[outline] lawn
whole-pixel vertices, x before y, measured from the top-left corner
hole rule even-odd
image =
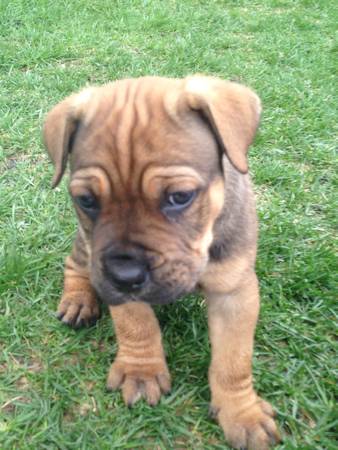
[[[0,64],[1,68],[0,125],[0,449],[225,449],[222,431],[208,417],[209,392],[206,374],[210,357],[204,299],[198,296],[190,296],[173,305],[156,310],[162,326],[164,342],[173,379],[173,391],[154,409],[141,402],[132,409],[125,408],[120,393],[105,392],[105,378],[116,349],[111,321],[106,310],[94,328],[75,331],[61,325],[54,316],[62,285],[63,261],[70,249],[75,229],[75,220],[67,193],[67,178],[54,192],[50,188],[52,169],[41,143],[41,126],[45,113],[63,97],[89,83],[102,83],[113,79],[150,74],[179,77],[198,72],[233,79],[251,86],[261,97],[264,109],[260,130],[250,154],[251,171],[255,182],[260,220],[260,244],[257,267],[261,287],[262,307],[256,338],[254,369],[257,389],[275,406],[284,439],[279,449],[338,449],[334,433],[338,415],[334,414],[336,382],[334,336],[336,315],[334,293],[334,273],[338,271],[335,255],[336,204],[334,153],[335,149],[337,48],[334,42],[338,13],[335,0],[240,0],[236,1],[86,0],[12,0],[0,2]]]

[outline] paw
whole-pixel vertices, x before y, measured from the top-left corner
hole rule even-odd
[[[95,324],[100,315],[100,310],[96,298],[89,292],[73,292],[75,293],[64,294],[59,304],[57,312],[57,317],[61,322],[74,328],[79,328],[83,326],[91,326]]]
[[[107,390],[121,389],[123,398],[126,405],[130,407],[136,403],[140,398],[144,398],[149,405],[154,406],[158,403],[162,394],[166,394],[170,392],[171,386],[170,375],[165,361],[162,357],[156,358],[150,358],[146,362],[144,357],[138,361],[136,357],[132,363],[131,358],[125,357],[127,361],[117,358],[110,368],[107,380]]]
[[[277,444],[280,440],[280,436],[276,425],[273,419],[274,413],[270,404],[257,397],[255,402],[248,407],[244,403],[242,409],[240,404],[236,403],[236,399],[233,399],[231,404],[225,404],[221,407],[211,406],[211,414],[216,418],[223,429],[225,437],[232,447],[236,449],[247,450],[266,450]]]

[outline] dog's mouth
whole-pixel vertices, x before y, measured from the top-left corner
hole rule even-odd
[[[105,304],[113,306],[131,302],[143,302],[148,303],[151,305],[166,305],[174,302],[185,295],[190,293],[193,289],[193,287],[185,288],[186,287],[171,289],[165,286],[162,287],[156,286],[152,288],[135,290],[127,293],[116,290],[109,282],[105,282],[96,289],[98,295]]]
[[[92,284],[101,300],[108,305],[115,306],[130,302],[142,301],[152,305],[162,305],[169,304],[190,293],[194,290],[196,283],[190,281],[189,285],[168,280],[159,282],[152,279],[150,274],[148,278],[144,283],[138,285],[134,283],[129,286],[125,285],[122,287],[117,288],[110,278],[106,277],[100,280],[92,280]]]

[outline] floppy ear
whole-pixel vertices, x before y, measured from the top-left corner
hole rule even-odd
[[[55,106],[47,115],[43,128],[43,139],[49,155],[54,165],[55,170],[52,182],[52,188],[56,187],[60,181],[66,168],[69,153],[70,153],[78,128],[84,116],[88,102],[93,92],[93,88],[88,88],[81,92],[70,96]]]
[[[246,155],[249,147],[252,142],[259,123],[261,108],[260,98],[252,91],[248,88],[239,84],[210,77],[196,76],[186,78],[185,91],[189,107],[194,110],[200,111],[209,123],[214,134],[219,144],[235,168],[242,173],[248,172],[248,165]]]

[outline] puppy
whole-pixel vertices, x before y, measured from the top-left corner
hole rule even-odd
[[[257,226],[254,200],[249,178],[246,154],[258,126],[261,108],[259,98],[249,89],[238,84],[209,77],[193,76],[182,80],[153,77],[121,80],[101,87],[90,87],[65,99],[48,113],[44,126],[44,140],[55,170],[52,186],[58,185],[69,159],[71,172],[69,189],[79,221],[78,230],[71,255],[66,259],[63,294],[58,309],[58,317],[63,323],[77,327],[95,322],[99,315],[98,297],[108,305],[114,324],[118,346],[118,353],[108,375],[107,386],[111,389],[121,388],[125,403],[132,406],[142,395],[150,405],[155,405],[162,394],[170,391],[170,377],[164,354],[159,325],[150,305],[170,303],[199,286],[207,298],[209,331],[212,353],[209,377],[211,392],[211,411],[222,427],[226,438],[233,447],[260,450],[267,449],[279,440],[271,406],[254,392],[251,365],[254,335],[259,309],[259,292],[255,269]]]

